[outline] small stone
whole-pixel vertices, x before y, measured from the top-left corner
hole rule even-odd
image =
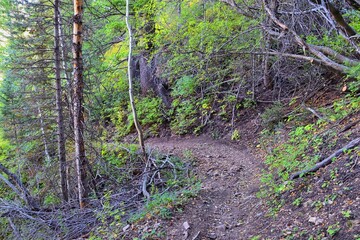
[[[123,228],[123,232],[126,232],[130,227],[129,223],[128,225],[124,226]]]
[[[186,220],[183,224],[184,229],[187,230],[191,227],[190,226],[188,222]]]
[[[216,239],[217,237],[215,233],[211,233],[208,235],[209,239]]]
[[[315,224],[315,225],[319,225],[319,224],[323,223],[323,219],[315,217],[310,217],[308,221]]]
[[[215,228],[221,231],[225,231],[226,229],[226,228],[225,224],[222,224],[215,227]]]
[[[155,230],[159,228],[161,224],[160,223],[156,223],[155,225],[154,223],[154,228]]]

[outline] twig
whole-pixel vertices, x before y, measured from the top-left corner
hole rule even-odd
[[[303,108],[309,111],[317,117],[322,120],[324,120],[330,123],[331,121],[324,117],[313,109],[309,107],[308,107],[303,104],[303,106],[302,104]]]
[[[324,167],[332,162],[332,159],[338,156],[348,149],[351,149],[359,145],[360,141],[360,137],[353,140],[346,145],[340,149],[336,151],[328,157],[326,158],[322,161],[318,163],[314,166],[312,168],[296,172],[290,176],[290,180],[296,179],[297,178],[301,176],[311,172],[315,172],[319,169],[323,167]]]
[[[196,235],[192,238],[192,240],[196,240],[200,233],[200,231],[198,231]]]

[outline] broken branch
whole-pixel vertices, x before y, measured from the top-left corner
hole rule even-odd
[[[314,166],[312,168],[296,172],[290,176],[290,180],[292,180],[309,173],[311,172],[315,172],[319,169],[331,163],[333,159],[341,154],[345,151],[353,148],[360,144],[360,137],[353,140],[346,145],[340,149],[336,151],[328,157],[326,158],[322,161],[318,163]]]

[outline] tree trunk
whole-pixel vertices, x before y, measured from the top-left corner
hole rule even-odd
[[[64,33],[62,21],[62,17],[61,12],[59,7],[58,11],[59,27],[59,40],[61,57],[62,67],[64,69],[63,73],[67,83],[67,95],[69,96],[66,96],[67,105],[69,112],[69,126],[72,132],[73,130],[73,126],[74,122],[73,115],[73,86],[70,75],[68,63],[68,52],[64,37]]]
[[[70,69],[68,65],[68,51],[66,43],[64,37],[64,33],[62,21],[61,9],[59,7],[58,11],[59,27],[59,39],[60,47],[61,59],[64,77],[66,79],[67,85],[67,91],[66,91],[68,96],[65,97],[69,113],[68,120],[69,118],[69,125],[70,133],[74,131],[74,121],[73,112],[74,108],[73,99],[73,86],[70,74],[71,74]],[[67,162],[66,168],[67,180],[67,186],[69,197],[70,199],[70,191],[71,185],[70,176],[72,176],[71,171],[71,169],[75,169],[73,167],[73,162],[71,161],[72,162]],[[66,135],[65,137],[65,143],[66,141]],[[72,139],[71,135],[69,138]]]
[[[131,66],[132,56],[132,42],[133,38],[132,33],[131,26],[129,22],[129,0],[126,0],[126,24],[128,29],[129,37],[129,44],[128,65],[128,72],[129,92],[130,104],[132,109],[133,117],[135,126],[138,133],[139,143],[140,146],[142,150],[144,158],[144,161],[147,161],[147,157],[144,143],[142,130],[138,120],[137,114],[134,102],[132,90],[133,89],[132,82]]]
[[[58,151],[58,155],[60,166],[61,189],[62,189],[63,200],[67,202],[68,200],[67,173],[66,175],[66,155],[64,127],[64,121],[62,103],[62,96],[61,73],[61,68],[60,45],[60,25],[59,18],[60,0],[55,0],[54,5],[54,13],[55,27],[54,31],[55,35],[54,43],[55,47],[54,49],[55,59],[55,68],[56,90],[56,98],[57,120],[57,127],[58,127],[57,131],[58,135],[57,138]]]
[[[86,177],[86,166],[84,138],[84,119],[83,96],[84,85],[83,76],[82,44],[82,26],[83,4],[83,0],[74,0],[73,35],[73,58],[74,78],[74,82],[73,86],[74,90],[73,96],[74,100],[74,127],[75,149],[75,157],[77,176],[78,194],[79,204],[80,208],[84,208],[86,204],[86,200],[88,193],[88,185]]]

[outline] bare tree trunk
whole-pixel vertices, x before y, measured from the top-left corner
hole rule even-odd
[[[73,107],[74,107],[73,100],[73,90],[71,77],[69,72],[68,59],[68,52],[64,37],[64,34],[62,20],[61,10],[59,7],[58,11],[59,27],[59,39],[60,47],[61,59],[64,77],[66,79],[67,85],[67,95],[65,99],[67,100],[67,105],[69,113],[69,124],[70,132],[73,132],[74,128]],[[73,162],[71,161],[67,163],[66,167],[67,179],[67,186],[69,198],[70,198],[70,192],[69,192],[71,185],[70,176],[72,176],[71,174],[71,170],[73,167]],[[66,137],[65,140],[66,142]]]
[[[64,37],[63,38],[64,34],[62,20],[62,16],[59,8],[58,12],[59,26],[59,39],[61,58],[62,68],[64,69],[63,73],[67,83],[67,94],[66,98],[69,111],[69,125],[71,130],[73,130],[74,119],[73,118],[73,86],[70,75],[69,70],[69,68],[67,60],[68,53],[67,48]]]
[[[86,199],[89,191],[88,188],[86,169],[85,149],[84,140],[84,119],[83,96],[84,85],[83,76],[82,44],[82,26],[83,4],[83,0],[74,0],[73,35],[73,56],[74,78],[74,83],[73,85],[74,91],[73,95],[74,99],[74,127],[75,149],[75,156],[77,176],[78,194],[79,204],[80,208],[84,208],[86,205]]]
[[[129,0],[126,0],[126,24],[128,29],[129,37],[129,44],[128,65],[128,72],[129,92],[130,104],[132,109],[133,117],[135,126],[138,133],[139,143],[140,146],[142,150],[144,158],[144,161],[147,161],[147,157],[144,143],[142,130],[138,120],[138,118],[134,102],[132,90],[133,89],[132,80],[131,68],[132,54],[132,43],[133,37],[130,23],[129,22]]]
[[[58,151],[58,155],[60,166],[61,189],[62,189],[63,200],[67,202],[68,200],[67,173],[66,175],[66,155],[64,127],[64,121],[62,103],[62,96],[61,73],[61,68],[60,45],[60,27],[59,16],[60,2],[59,0],[55,0],[54,5],[54,10],[55,30],[54,28],[55,36],[54,42],[55,48],[54,47],[55,61],[55,68],[56,90],[56,98],[57,120],[57,127],[58,127],[57,131],[58,135],[57,138]]]

